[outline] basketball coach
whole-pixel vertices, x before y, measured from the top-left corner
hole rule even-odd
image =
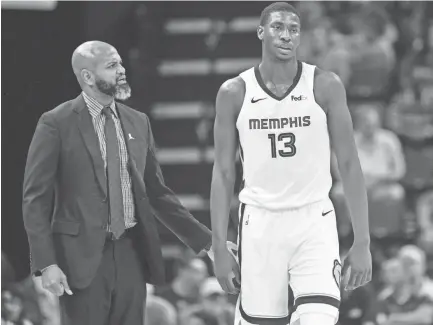
[[[159,285],[164,283],[165,278],[163,261],[155,216],[183,242],[197,253],[209,247],[211,242],[211,232],[193,218],[164,183],[160,167],[155,156],[155,146],[148,116],[119,102],[130,97],[131,92],[120,56],[114,46],[98,41],[90,41],[79,46],[72,55],[72,67],[82,90],[79,96],[43,114],[38,123],[29,149],[25,171],[23,190],[23,218],[30,245],[32,273],[42,276],[42,286],[60,297],[62,325],[142,325],[147,283]]]

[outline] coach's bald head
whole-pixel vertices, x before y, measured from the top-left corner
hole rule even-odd
[[[117,53],[117,50],[111,45],[107,43],[99,41],[89,41],[84,43],[77,47],[73,53],[72,58],[72,67],[75,74],[80,84],[82,80],[81,72],[85,69],[90,71],[94,71],[99,63],[107,57],[111,53]]]
[[[126,81],[125,70],[122,65],[122,61],[116,49],[110,44],[100,41],[88,41],[77,47],[73,53],[71,62],[73,70],[82,89],[91,93],[90,95],[95,95],[94,92],[101,93],[100,95],[110,96],[122,100],[129,98],[131,91],[129,86]]]

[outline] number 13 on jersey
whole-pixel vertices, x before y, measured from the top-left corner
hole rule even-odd
[[[276,134],[272,133],[268,134],[268,138],[270,139],[271,145],[271,154],[272,158],[277,158],[277,153],[276,142],[283,142],[284,148],[286,149],[282,150],[278,150],[278,155],[281,157],[291,157],[295,155],[296,153],[296,148],[295,144],[296,138],[294,134],[290,132],[288,133],[282,133],[277,136]]]

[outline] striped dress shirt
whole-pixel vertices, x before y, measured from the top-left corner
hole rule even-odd
[[[133,227],[137,222],[135,218],[135,211],[130,174],[127,168],[128,158],[128,154],[122,129],[114,100],[110,105],[110,106],[114,114],[113,119],[115,126],[117,135],[120,159],[120,173],[123,201],[124,211],[125,229]],[[99,140],[100,149],[104,164],[107,177],[106,143],[104,129],[105,125],[105,116],[102,112],[104,106],[88,95],[84,92],[82,92],[83,97],[91,115],[95,131]]]

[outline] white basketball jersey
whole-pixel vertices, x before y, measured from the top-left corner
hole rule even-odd
[[[236,123],[239,135],[240,145],[240,153],[243,166],[244,186],[239,195],[240,201],[246,204],[265,208],[271,210],[280,210],[296,208],[328,198],[332,183],[330,168],[330,147],[326,115],[322,108],[315,102],[313,89],[315,66],[304,63],[298,61],[298,71],[293,84],[283,98],[279,98],[266,88],[259,72],[258,67],[252,68],[240,74],[246,85],[246,91],[243,104]]]

